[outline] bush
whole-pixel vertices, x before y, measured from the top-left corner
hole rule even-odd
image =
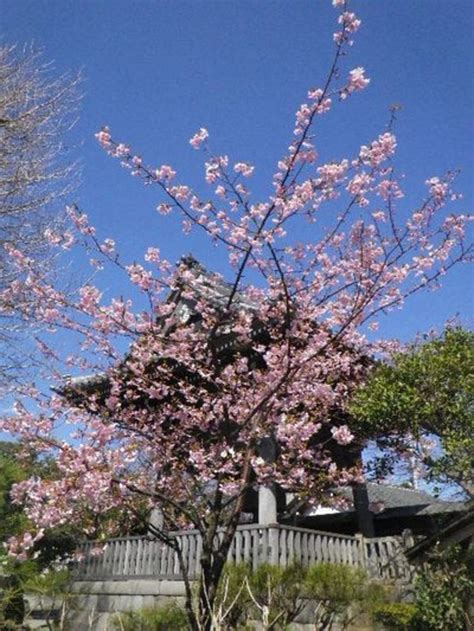
[[[25,615],[25,604],[23,596],[23,590],[19,579],[13,575],[7,576],[0,576],[0,631],[4,629],[13,628],[22,623]]]
[[[306,575],[306,571],[301,565],[293,564],[285,568],[266,564],[260,565],[254,573],[247,563],[235,564],[228,563],[225,567],[223,576],[219,586],[214,613],[216,622],[226,629],[237,629],[241,631],[255,629],[248,623],[249,619],[262,621],[264,628],[283,629],[296,617],[303,607],[304,603],[302,599]]]
[[[314,621],[320,629],[329,629],[336,618],[344,626],[364,611],[370,613],[375,606],[386,600],[387,590],[371,581],[363,570],[341,565],[321,563],[306,569],[298,564],[293,564],[285,568],[264,563],[253,573],[247,564],[227,565],[219,588],[215,611],[216,620],[226,629],[244,629],[249,620],[259,620],[265,629],[285,629],[298,615],[309,602],[315,603]]]
[[[187,631],[188,625],[186,613],[175,603],[158,607],[145,608],[139,611],[116,614],[113,624],[115,629],[122,631]]]
[[[305,583],[305,593],[306,597],[316,602],[316,608],[314,613],[315,621],[319,628],[330,628],[336,617],[343,628],[364,612],[370,613],[377,605],[385,600],[387,596],[387,590],[380,585],[371,581],[364,570],[350,566],[325,563],[319,563],[309,568]]]
[[[466,561],[465,554],[459,549],[453,548],[431,559],[430,565],[425,566],[419,575],[415,583],[415,602],[417,611],[416,626],[417,631],[462,631],[471,627],[468,623],[469,600],[472,596],[474,589],[474,582]]]
[[[285,629],[296,617],[302,610],[304,606],[304,588],[307,572],[300,564],[295,563],[285,567],[281,567],[263,563],[249,578],[248,589],[256,616],[269,624],[268,628],[276,629],[280,628]]]
[[[250,581],[251,571],[249,564],[245,563],[234,564],[232,563],[227,563],[224,569],[223,575],[218,587],[215,610],[216,618],[225,622],[226,627],[230,629],[240,629],[246,625],[252,603],[247,587],[247,581]]]
[[[388,629],[395,631],[405,631],[409,629],[414,629],[416,624],[416,618],[417,610],[415,605],[410,603],[404,603],[394,602],[392,603],[380,604],[374,608],[373,615],[374,620],[383,624]]]

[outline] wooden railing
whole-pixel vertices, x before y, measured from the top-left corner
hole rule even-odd
[[[365,568],[372,577],[409,581],[412,571],[404,556],[401,542],[396,537],[387,537],[368,539],[361,536],[348,536],[282,525],[254,525],[238,526],[227,559],[234,563],[247,562],[253,569],[266,562],[284,567],[295,560],[306,566],[319,562],[338,563]],[[81,546],[82,560],[75,566],[75,580],[124,580],[128,578],[144,578],[149,577],[178,580],[182,577],[176,552],[170,546],[143,536],[111,539],[105,543],[85,542]],[[198,530],[169,532],[178,542],[190,579],[199,575],[202,540]]]

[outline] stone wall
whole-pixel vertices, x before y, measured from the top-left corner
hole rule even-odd
[[[110,620],[116,612],[122,612],[163,605],[173,600],[184,605],[184,581],[173,580],[128,579],[130,580],[90,581],[78,581],[74,583],[73,590],[78,593],[77,608],[73,615],[75,631],[112,631]]]
[[[78,593],[77,607],[71,616],[71,620],[74,631],[113,631],[112,619],[115,613],[162,605],[175,601],[184,606],[184,582],[177,580],[164,580],[135,579],[120,581],[77,581],[74,585],[74,591]],[[297,631],[314,631],[314,624],[310,624],[310,607],[298,617],[298,623],[293,624],[291,628]],[[364,620],[360,618],[356,625],[347,626],[347,631],[373,631],[373,627],[369,620]],[[338,627],[334,625],[333,630],[337,631]]]

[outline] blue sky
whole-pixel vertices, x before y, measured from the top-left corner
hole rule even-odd
[[[73,198],[89,215],[102,236],[113,237],[132,260],[141,258],[145,246],[156,245],[173,262],[189,250],[210,267],[220,270],[224,254],[209,247],[197,236],[184,241],[176,219],[159,217],[154,209],[159,198],[156,189],[142,187],[99,149],[93,134],[107,123],[116,137],[129,143],[151,164],[172,163],[184,181],[197,186],[202,180],[201,157],[188,146],[188,139],[201,125],[209,128],[213,148],[238,160],[249,160],[257,166],[252,189],[264,198],[270,191],[270,181],[276,163],[291,138],[294,112],[309,88],[322,83],[331,57],[336,14],[329,0],[96,0],[22,0],[15,2],[0,0],[0,36],[5,43],[33,42],[44,49],[46,59],[54,61],[57,72],[83,70],[85,97],[79,122],[68,140],[83,163],[82,184]],[[423,180],[451,169],[463,169],[457,185],[465,197],[459,211],[471,212],[473,196],[472,159],[474,109],[473,10],[472,0],[358,0],[350,6],[364,20],[347,67],[364,66],[371,78],[371,86],[328,118],[317,132],[317,143],[323,160],[344,158],[383,130],[391,103],[402,104],[396,131],[399,140],[398,163],[406,176],[407,203],[415,205],[424,191]],[[403,311],[391,315],[382,326],[382,334],[407,339],[434,326],[441,327],[448,317],[459,314],[465,323],[472,312],[474,287],[468,266],[461,266],[450,275],[439,292],[416,296]],[[111,278],[110,291],[121,291]]]

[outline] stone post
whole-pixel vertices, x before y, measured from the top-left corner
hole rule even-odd
[[[153,533],[153,529],[163,531],[164,527],[164,516],[162,511],[159,506],[155,506],[152,510],[150,514],[148,521]]]
[[[271,487],[260,485],[258,491],[258,523],[264,525],[273,524],[277,524],[277,501],[275,493]]]
[[[363,535],[370,538],[375,536],[375,531],[373,519],[373,515],[369,508],[369,503],[368,492],[366,484],[355,484],[353,487],[353,496],[354,508],[356,513],[357,523],[357,530]]]

